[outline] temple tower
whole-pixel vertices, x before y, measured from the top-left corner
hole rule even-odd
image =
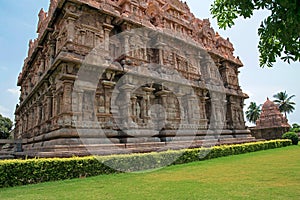
[[[243,102],[248,96],[242,92],[238,80],[239,68],[243,66],[239,58],[233,55],[234,48],[229,39],[224,39],[210,27],[210,21],[195,18],[186,4],[176,0],[51,0],[48,12],[40,11],[37,32],[39,37],[29,42],[28,55],[18,79],[18,84],[21,88],[20,100],[15,112],[16,119],[15,138],[23,140],[23,151],[19,155],[37,156],[42,157],[143,152],[193,147],[198,147],[204,144],[209,145],[244,142],[254,140],[245,126],[243,111]]]

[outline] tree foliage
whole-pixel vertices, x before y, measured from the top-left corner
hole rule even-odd
[[[12,128],[13,124],[13,123],[9,118],[3,117],[0,113],[0,139],[7,139],[9,136],[9,134]]]
[[[250,102],[250,104],[246,112],[244,113],[246,113],[246,117],[248,121],[255,124],[258,119],[259,119],[261,112],[261,105],[257,105],[255,102]]]
[[[284,61],[289,63],[292,61],[300,61],[300,0],[214,0],[211,10],[213,17],[217,19],[219,27],[225,29],[234,25],[234,20],[240,17],[249,18],[253,15],[253,11],[262,9],[269,10],[271,14],[265,19],[261,23],[258,33],[260,37],[259,45],[258,46],[260,54],[260,66],[262,67],[267,66],[271,68],[276,61],[276,58],[280,58]]]
[[[284,92],[280,92],[274,95],[273,97],[275,98],[274,102],[278,104],[280,112],[284,113],[285,115],[286,118],[287,116],[287,114],[292,113],[295,109],[295,102],[292,102],[291,99],[296,96],[294,95],[288,96],[288,95],[285,90]]]
[[[293,124],[292,125],[292,126],[290,130],[292,132],[299,133],[300,131],[300,125],[296,123],[295,123]]]

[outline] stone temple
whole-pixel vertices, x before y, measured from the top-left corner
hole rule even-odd
[[[18,84],[21,88],[21,93],[15,113],[15,139],[22,139],[22,152],[18,152],[20,156],[61,157],[76,155],[128,153],[157,151],[215,145],[229,143],[240,143],[255,140],[246,128],[243,113],[244,99],[249,97],[241,91],[238,80],[239,68],[243,66],[239,58],[233,55],[234,48],[229,39],[224,39],[212,29],[208,19],[197,19],[191,12],[186,3],[175,0],[51,0],[48,12],[41,10],[38,16],[37,38],[29,42],[28,55],[18,79]]]
[[[255,138],[260,139],[264,139],[268,140],[273,139],[281,139],[283,134],[289,131],[290,127],[290,126],[286,117],[280,112],[279,107],[278,105],[277,105],[272,101],[267,98],[266,102],[264,103],[262,107],[262,111],[259,118],[256,122],[256,126],[252,128],[251,129],[252,134]]]

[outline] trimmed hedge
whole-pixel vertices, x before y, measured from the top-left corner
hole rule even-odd
[[[142,154],[119,155],[92,157],[55,158],[43,159],[13,160],[8,160],[0,161],[0,187],[6,187],[23,185],[51,181],[61,180],[107,174],[118,173],[122,171],[136,171],[152,169],[162,167],[173,164],[180,164],[226,156],[240,154],[262,150],[284,147],[292,144],[290,140],[272,140],[274,141],[269,141],[232,145],[216,146],[209,148],[202,148],[178,150],[171,150],[163,152],[157,152]]]

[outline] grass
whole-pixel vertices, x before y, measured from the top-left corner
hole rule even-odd
[[[155,199],[250,199],[299,199],[300,195],[300,145],[282,148],[214,159],[205,161],[173,166],[150,172],[106,175],[88,178],[46,183],[10,188],[4,188],[0,189],[0,199],[66,199]]]

